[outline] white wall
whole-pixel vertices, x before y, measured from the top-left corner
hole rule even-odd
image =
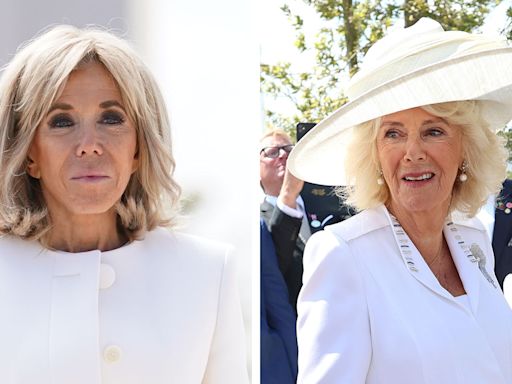
[[[184,224],[187,231],[233,244],[240,273],[240,284],[246,327],[250,341],[251,297],[251,284],[255,285],[254,296],[259,299],[259,279],[251,280],[251,274],[256,277],[259,269],[259,207],[255,196],[258,192],[258,154],[253,152],[260,133],[258,44],[254,35],[252,11],[248,0],[199,0],[192,2],[185,0],[147,0],[143,3],[133,0],[130,13],[131,35],[146,61],[157,77],[169,104],[177,169],[176,176],[183,188],[185,200],[190,200],[192,205]],[[259,301],[253,299],[252,304],[255,313],[259,314]],[[257,335],[260,322],[251,326]]]

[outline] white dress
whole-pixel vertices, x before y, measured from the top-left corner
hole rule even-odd
[[[365,211],[341,223],[330,226],[314,235],[307,244],[304,256],[304,284],[298,302],[299,384],[376,384],[501,384],[512,383],[512,312],[504,299],[494,276],[492,249],[484,228],[478,220],[445,223],[444,234],[467,295],[467,299],[454,297],[441,286],[399,224],[392,219],[384,206]],[[485,264],[478,261],[470,250],[476,247],[487,256]]]
[[[11,237],[0,238],[0,384],[122,384],[205,383],[232,384],[247,383],[244,334],[234,272],[227,260],[227,247],[189,236],[170,233],[166,229],[159,228],[146,234],[145,239],[108,252],[93,251],[78,253],[55,252],[44,249],[36,242],[30,242]]]

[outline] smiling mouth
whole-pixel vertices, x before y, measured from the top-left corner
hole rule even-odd
[[[429,180],[434,177],[434,174],[432,173],[424,173],[424,174],[417,176],[406,176],[402,178],[402,180],[409,181],[422,181]]]

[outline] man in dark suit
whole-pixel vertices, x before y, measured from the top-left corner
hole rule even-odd
[[[266,197],[260,206],[260,213],[271,233],[275,246],[280,268],[287,285],[291,303],[295,309],[297,299],[302,283],[302,276],[303,272],[302,257],[306,242],[310,235],[328,225],[342,220],[353,213],[345,208],[333,193],[331,187],[320,186],[306,183],[294,177],[286,168],[286,162],[292,146],[290,137],[282,130],[274,130],[266,134],[260,141],[260,182]]]
[[[296,382],[297,372],[297,346],[295,324],[296,318],[295,313],[289,301],[287,288],[282,275],[279,269],[273,241],[264,221],[260,223],[260,242],[261,246],[260,271],[261,280],[260,291],[260,351],[261,357],[260,362],[261,384],[292,384]]]
[[[278,259],[279,265],[288,289],[290,302],[295,309],[297,297],[302,284],[302,256],[305,244],[311,233],[307,224],[303,225],[304,210],[302,200],[299,195],[303,182],[293,177],[286,169],[286,163],[289,153],[293,147],[290,137],[283,130],[273,130],[264,135],[260,141],[260,184],[266,196],[260,206],[260,214],[272,235]]]
[[[495,206],[495,217],[493,234],[492,239],[492,244],[495,256],[495,273],[499,283],[502,288],[506,276],[512,273],[512,180],[507,179],[503,184],[502,190],[496,199]]]

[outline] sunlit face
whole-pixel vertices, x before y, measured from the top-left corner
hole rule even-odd
[[[441,118],[432,115],[420,108],[415,108],[383,116],[378,133],[377,140],[378,156],[385,181],[389,188],[391,195],[390,209],[395,210],[404,210],[408,212],[438,209],[448,210],[455,181],[463,159],[461,128],[449,124]]]
[[[266,192],[272,195],[277,195],[274,191],[278,192],[281,187],[285,173],[288,154],[286,151],[280,149],[278,157],[274,158],[266,157],[262,151],[260,154],[260,180]],[[261,148],[286,146],[291,144],[290,140],[284,137],[275,135],[277,136],[269,136],[263,139],[260,144]]]
[[[104,66],[96,62],[89,62],[78,67],[71,73],[62,92],[38,127],[29,151],[29,160],[28,173],[33,177],[39,179],[45,201],[51,215],[59,214],[64,215],[100,214],[108,212],[120,198],[137,166],[137,142],[135,125],[128,117],[118,87]]]

